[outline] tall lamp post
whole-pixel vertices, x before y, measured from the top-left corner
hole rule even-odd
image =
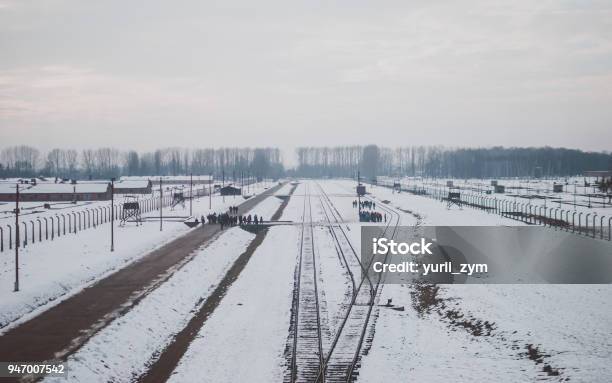
[[[19,291],[19,240],[20,242],[19,233],[19,184],[16,184],[16,197],[15,201],[16,203],[14,212],[15,214],[15,276],[14,291],[17,292]]]
[[[191,172],[190,177],[190,216],[192,216],[192,209],[193,191],[193,175]]]
[[[114,219],[115,221],[114,214],[114,185],[115,177],[111,178],[111,226],[111,247],[110,251],[114,253]]]
[[[213,209],[212,208],[212,200],[213,182],[213,177],[212,173],[210,173],[209,182],[209,210]]]

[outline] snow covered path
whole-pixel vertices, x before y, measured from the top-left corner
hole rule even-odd
[[[123,314],[138,303],[140,299],[162,283],[194,255],[193,251],[197,249],[219,231],[218,225],[207,225],[201,228],[193,229],[185,236],[149,254],[141,260],[130,265],[114,273],[42,314],[6,332],[0,338],[0,356],[6,360],[22,360],[25,356],[39,360],[48,360],[70,354],[101,328]],[[240,206],[241,214],[275,191],[274,187],[269,192],[250,199]],[[40,334],[44,334],[46,341],[42,343],[37,341]],[[71,326],[62,326],[67,320]]]
[[[125,267],[175,239],[190,232],[190,229],[181,222],[164,221],[164,231],[159,230],[159,221],[152,220],[137,227],[133,224],[120,227],[115,222],[115,251],[110,253],[110,225],[106,224],[74,234],[59,237],[54,240],[28,246],[20,250],[20,271],[21,287],[18,293],[13,293],[13,286],[15,265],[13,253],[0,253],[0,334],[54,306],[107,276]],[[224,211],[230,206],[244,202],[244,199],[226,198],[216,195],[211,200],[203,197],[193,201],[194,216],[206,215],[210,212]],[[189,203],[183,207],[179,206],[173,211],[164,208],[164,216],[189,216]],[[262,184],[251,185],[256,192],[261,193],[265,191]]]
[[[70,367],[69,380],[76,382],[128,382],[145,372],[148,364],[171,340],[173,335],[185,326],[193,313],[213,291],[236,258],[244,251],[255,236],[239,228],[231,228],[223,233],[214,241],[201,249],[195,257],[158,288],[145,297],[138,305],[95,335],[67,360]],[[66,378],[49,378],[44,381],[61,382]]]
[[[299,244],[298,232],[295,227],[286,227],[280,226],[271,228],[265,240],[255,252],[239,279],[234,283],[215,312],[208,320],[177,367],[169,382],[200,382],[204,380],[212,382],[282,382],[284,370],[284,350],[289,323],[293,282],[293,272]]]

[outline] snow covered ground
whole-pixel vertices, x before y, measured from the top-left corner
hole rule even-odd
[[[255,235],[236,227],[225,231],[214,241],[201,249],[193,259],[187,263],[168,280],[141,300],[136,306],[125,315],[114,321],[95,335],[80,349],[68,359],[70,382],[129,382],[135,377],[146,371],[147,364],[172,340],[172,336],[183,328],[198,308],[216,287],[234,261],[247,247]],[[66,377],[45,379],[47,381],[64,382]]]
[[[595,183],[595,178],[571,177],[562,177],[547,179],[523,179],[517,178],[497,179],[498,184],[505,186],[505,193],[492,193],[491,179],[425,179],[418,177],[414,178],[404,178],[400,180],[402,187],[410,188],[417,187],[435,188],[448,192],[447,181],[451,181],[454,186],[471,193],[484,195],[487,191],[491,192],[490,196],[500,200],[506,200],[519,203],[529,203],[534,206],[545,206],[586,213],[596,213],[600,216],[605,215],[609,217],[612,213],[612,205],[609,201],[609,197],[598,189]],[[554,184],[563,186],[563,192],[553,192]],[[387,177],[381,177],[381,181],[389,183],[398,181]],[[589,186],[584,186],[586,181]]]
[[[396,381],[400,378],[412,381],[440,382],[455,381],[489,381],[493,375],[496,381],[515,382],[543,380],[589,382],[606,380],[612,373],[612,309],[609,303],[612,289],[609,285],[443,285],[438,292],[440,303],[432,305],[429,311],[421,312],[415,307],[419,304],[416,286],[384,285],[379,302],[392,298],[395,306],[405,308],[404,312],[379,307],[374,339],[368,354],[363,360],[358,381],[373,382]],[[389,205],[420,217],[423,225],[465,225],[469,226],[522,225],[516,221],[473,209],[449,209],[441,202],[407,193],[398,194],[387,188],[374,187],[367,190],[378,200],[390,200]],[[329,181],[347,189],[355,187],[353,181]],[[473,335],[479,327],[484,327],[486,335]],[[485,322],[491,324],[492,330],[487,334]]]
[[[45,216],[49,217],[58,213],[82,210],[89,208],[107,205],[110,203],[90,201],[80,201],[74,204],[69,202],[51,202],[50,205],[51,209],[44,209],[44,202],[20,202],[20,215],[22,218],[27,220]],[[15,207],[15,202],[0,202],[0,223],[5,224],[12,224],[14,221],[14,216],[13,211]]]
[[[332,227],[316,226],[313,231],[314,236],[315,252],[319,277],[319,304],[322,309],[320,314],[324,329],[323,350],[328,349],[347,307],[351,300],[353,289],[351,278],[347,268],[358,264],[354,255],[347,246],[339,247],[331,233]],[[324,209],[329,208],[315,196],[311,197],[313,222],[327,222]],[[351,272],[355,274],[356,283],[359,283],[360,276],[358,267],[352,267]],[[330,221],[334,223],[331,213],[327,212],[330,217]],[[345,262],[340,251],[344,251]]]
[[[276,212],[282,203],[282,200],[275,196],[271,196],[265,199],[252,209],[249,212],[250,215],[256,215],[259,217],[263,217],[264,221],[269,221],[274,213]]]
[[[317,226],[314,230],[315,252],[319,277],[319,304],[321,308],[321,319],[324,329],[323,348],[328,350],[339,323],[345,312],[346,306],[350,301],[352,290],[350,278],[345,266],[336,251],[336,245],[327,228]],[[353,256],[348,253],[347,256]]]
[[[0,253],[0,334],[5,331],[51,307],[97,281],[191,230],[181,222],[164,221],[163,231],[159,231],[159,220],[145,220],[143,225],[128,224],[124,227],[119,227],[115,221],[115,251],[110,253],[110,224],[101,225],[94,229],[59,237],[52,241],[40,243],[20,249],[20,292],[13,292],[15,265],[13,253]],[[193,201],[193,212],[196,217],[213,212],[226,211],[227,207],[241,203],[244,199],[239,197],[224,199],[216,194],[212,199],[212,208],[209,209],[210,198],[203,197]],[[189,216],[189,204],[185,203],[185,207],[177,206],[175,210],[164,209],[164,216]],[[264,191],[263,184],[257,184],[253,189],[259,193]]]
[[[503,350],[487,342],[474,339],[466,332],[450,329],[433,314],[422,316],[412,307],[411,294],[411,286],[385,285],[381,297],[381,303],[391,297],[396,306],[405,308],[405,311],[396,311],[389,308],[379,308],[380,313],[376,323],[375,334],[370,352],[363,359],[358,381],[369,382],[409,381],[428,382],[484,382],[493,380],[497,382],[525,382],[534,381],[534,366],[527,362],[522,362],[512,355],[511,350]]]
[[[20,202],[20,219],[21,243],[25,241],[27,236],[27,247],[44,245],[54,237],[58,238],[67,235],[74,239],[84,231],[90,230],[96,226],[109,226],[109,217],[105,217],[107,222],[101,223],[103,214],[111,214],[103,209],[110,207],[110,201],[80,201],[74,204],[67,202],[50,202],[50,209],[44,209],[44,202]],[[5,253],[10,254],[9,242],[15,242],[14,213],[15,203],[0,203],[0,235],[3,241],[3,252],[0,252],[0,257]],[[206,191],[194,186],[193,193],[195,197],[194,201],[199,202],[199,210],[194,211],[194,215],[216,212],[224,207],[243,202],[242,196],[222,197],[218,198],[223,202],[215,201],[219,195],[213,195],[213,205],[210,210],[205,206],[210,202],[208,196],[198,196],[198,191]],[[152,194],[137,195],[142,209],[148,201],[157,201],[160,192],[153,188]],[[270,182],[248,185],[248,195],[256,195],[270,187]],[[164,196],[169,197],[175,188],[184,189],[185,196],[189,196],[189,185],[174,185],[165,187]],[[174,210],[165,205],[163,214],[176,215],[168,212],[181,212],[180,216],[188,216],[188,210],[178,205]],[[114,202],[116,207],[121,207],[125,196],[117,193]],[[150,217],[156,218],[159,214],[157,210],[142,214],[143,218]],[[76,234],[72,233],[74,230],[72,220],[79,228]],[[93,225],[98,213],[99,209],[99,225]],[[76,220],[80,213],[83,217],[81,225],[81,219]],[[185,200],[185,208],[189,206],[189,201]],[[247,195],[246,185],[243,192]],[[34,240],[31,239],[34,233]]]
[[[612,311],[609,298],[612,293],[610,286],[568,285],[446,285],[440,288],[439,297],[446,303],[432,306],[430,312],[419,313],[415,308],[415,286],[385,285],[381,297],[381,303],[391,297],[394,305],[405,307],[405,311],[396,311],[389,308],[381,308],[370,353],[364,358],[360,374],[360,382],[386,382],[400,377],[410,381],[447,382],[451,380],[461,382],[489,382],[493,376],[500,382],[562,381],[583,382],[606,381],[612,374]],[[486,321],[492,325],[490,335],[484,326],[483,335],[474,335],[475,330]],[[545,372],[545,366],[550,366],[552,374]],[[452,323],[456,313],[461,316]],[[531,359],[529,352],[530,344],[533,351]]]
[[[293,226],[278,226],[271,228],[265,240],[257,249],[238,279],[229,290],[220,305],[207,321],[170,378],[168,382],[282,382],[285,369],[284,352],[289,324],[293,285],[293,273],[297,256],[299,252],[299,231]]]
[[[392,189],[380,186],[368,187],[367,192],[380,201],[389,200],[391,206],[404,212],[411,212],[420,215],[422,219],[422,225],[473,226],[488,226],[505,225],[510,226],[525,225],[519,221],[484,212],[484,211],[466,208],[461,210],[457,206],[447,209],[446,204],[433,199],[405,192],[399,193],[394,193]],[[348,180],[338,180],[334,182],[346,191],[355,188],[355,182]]]
[[[394,307],[376,307],[372,318],[374,337],[362,358],[358,382],[416,381],[433,382],[481,382],[494,380],[504,382],[559,381],[584,382],[607,381],[612,374],[612,288],[608,285],[450,285],[384,285],[379,295],[380,304],[392,299]],[[294,271],[300,247],[299,225],[271,226],[267,235],[191,344],[170,378],[171,382],[281,382],[287,370],[285,355],[291,312]],[[253,236],[236,227],[224,233],[128,312],[95,335],[69,359],[71,381],[84,382],[128,381],[144,372],[147,366],[184,326]],[[188,230],[182,223],[167,223],[163,233],[153,221],[140,228],[128,227],[117,231],[117,250],[109,258],[104,235],[92,236],[89,247],[73,249],[57,240],[52,253],[24,253],[24,273],[34,273],[25,277],[22,298],[10,302],[14,294],[10,293],[12,260],[2,260],[0,312],[4,318],[19,317],[32,310],[35,305],[74,291]],[[356,251],[360,250],[360,224],[357,210],[352,205],[355,183],[348,180],[303,180],[297,187],[280,219],[299,223],[303,221],[304,194],[308,183],[311,197],[321,293],[329,340],[342,314],[349,281],[327,225],[317,183],[323,187],[343,221],[341,225]],[[400,225],[514,226],[522,223],[474,209],[447,209],[445,203],[407,193],[394,193],[387,187],[367,187],[376,202],[398,213]],[[251,212],[269,218],[283,201],[271,195]],[[212,211],[218,211],[236,202],[226,197],[225,207],[217,196]],[[63,266],[52,273],[60,278],[55,281],[43,273],[54,264]],[[198,213],[208,209],[208,199],[202,197],[197,208]],[[388,210],[389,218],[395,225],[396,215]]]
[[[283,186],[274,193],[274,195],[285,196],[283,195],[288,195],[290,191],[293,187],[289,182],[285,182]]]
[[[298,184],[293,194],[283,212],[279,220],[286,221],[301,222],[303,218],[304,195],[305,193],[305,183],[303,182]]]

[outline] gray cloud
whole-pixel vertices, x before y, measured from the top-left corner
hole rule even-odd
[[[353,144],[374,142],[389,145],[431,144],[479,146],[500,145],[550,145],[609,151],[612,140],[612,10],[607,2],[542,1],[400,2],[246,2],[242,4],[193,1],[85,2],[64,0],[0,2],[0,139],[2,145],[28,143],[44,147],[113,145],[146,149],[162,146],[276,145],[280,146]]]

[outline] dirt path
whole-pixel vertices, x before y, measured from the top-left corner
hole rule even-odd
[[[257,231],[256,236],[247,248],[244,253],[240,255],[213,292],[205,301],[199,310],[189,322],[186,327],[177,334],[172,341],[163,351],[155,362],[151,365],[146,373],[138,379],[139,383],[157,383],[166,381],[170,376],[187,350],[189,346],[207,320],[218,306],[233,283],[235,282],[255,251],[263,241],[269,229],[265,228]],[[274,214],[272,220],[276,220],[281,216],[283,211],[288,204],[289,198],[286,198]],[[295,189],[295,185],[290,191],[288,195],[292,195]]]
[[[38,362],[56,359],[64,359],[79,348],[89,338],[113,320],[128,311],[152,290],[168,278],[194,255],[194,251],[213,238],[221,231],[218,225],[206,225],[195,229],[152,252],[141,259],[110,275],[46,311],[0,336],[0,361],[34,361]],[[251,198],[239,205],[239,214],[243,214],[276,191],[281,186],[276,186],[259,195]]]
[[[283,200],[279,208],[273,215],[271,218],[271,221],[277,221],[280,219],[285,208],[288,204],[290,200],[290,199],[297,187],[297,183],[296,185],[293,185],[288,194]]]

